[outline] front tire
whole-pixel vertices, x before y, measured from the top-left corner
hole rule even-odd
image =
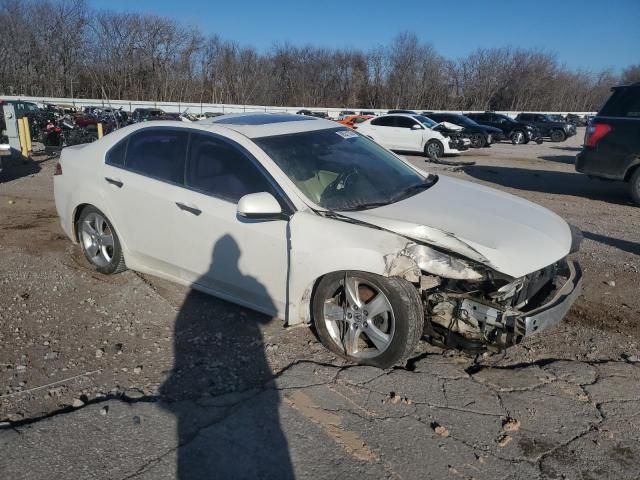
[[[524,132],[520,130],[514,130],[516,131],[512,132],[511,137],[512,144],[516,145],[519,144],[524,144],[526,140],[526,137]]]
[[[553,130],[551,133],[551,140],[554,142],[561,142],[565,140],[566,138],[566,134],[561,130]]]
[[[473,134],[470,139],[471,141],[471,146],[474,148],[482,148],[488,145],[485,137],[481,134]]]
[[[629,181],[629,185],[630,195],[634,203],[640,206],[640,167],[637,167],[631,176]]]
[[[76,227],[79,243],[86,258],[98,272],[105,274],[112,274],[121,272],[126,270],[126,266],[120,242],[115,230],[112,224],[102,212],[93,206],[88,206],[83,209],[77,222]]]
[[[421,301],[415,286],[403,279],[395,277],[386,277],[358,271],[328,273],[318,284],[312,300],[312,309],[314,325],[319,338],[325,347],[337,355],[351,362],[383,368],[387,368],[403,363],[414,351],[423,331],[424,317]]]
[[[425,146],[424,151],[425,155],[432,160],[436,160],[444,155],[444,147],[442,143],[438,140],[429,140]]]

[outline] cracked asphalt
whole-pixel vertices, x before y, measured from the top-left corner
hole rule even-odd
[[[429,169],[500,188],[544,204],[588,232],[579,257],[585,272],[584,292],[564,323],[497,356],[477,357],[422,344],[407,365],[388,370],[346,365],[325,350],[306,327],[284,329],[280,321],[176,285],[130,272],[105,278],[89,269],[80,252],[61,235],[53,207],[51,177],[56,160],[39,155],[33,163],[17,165],[0,179],[0,477],[15,479],[77,479],[341,478],[582,479],[640,479],[640,369],[638,344],[640,303],[638,285],[640,217],[615,184],[588,183],[567,161],[582,140],[581,134],[564,143],[523,146],[498,145],[473,155],[478,165],[464,169],[429,165]]]

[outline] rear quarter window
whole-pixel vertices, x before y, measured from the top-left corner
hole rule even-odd
[[[106,157],[105,162],[110,165],[119,166],[124,166],[126,150],[127,148],[128,139],[124,139],[117,144],[108,151]]]
[[[626,88],[620,88],[615,90],[600,112],[599,116],[619,117],[640,118],[640,87],[630,87]]]

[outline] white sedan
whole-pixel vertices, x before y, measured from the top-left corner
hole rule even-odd
[[[197,123],[147,122],[125,127],[91,144],[64,148],[54,176],[55,200],[62,227],[98,271],[108,275],[128,268],[165,278],[283,319],[287,325],[312,324],[326,347],[350,361],[385,367],[405,361],[425,332],[433,342],[464,348],[506,347],[520,341],[525,336],[559,322],[580,291],[581,274],[578,265],[566,257],[577,248],[578,235],[556,214],[519,198],[465,181],[425,173],[357,132],[314,117],[274,114],[226,115]]]
[[[461,128],[452,124],[445,125],[437,123],[425,116],[416,114],[388,114],[362,122],[357,127],[358,131],[385,147],[392,150],[423,153],[430,158],[438,158],[444,155],[455,154],[468,149],[471,143],[469,139],[464,137],[460,134]]]

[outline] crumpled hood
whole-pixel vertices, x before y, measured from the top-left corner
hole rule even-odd
[[[341,214],[363,222],[369,223],[421,242],[445,249],[484,264],[500,272],[513,277],[519,277],[547,266],[569,254],[572,242],[572,236],[568,224],[556,214],[540,206],[515,196],[473,183],[441,175],[435,185],[421,193],[396,203],[365,211],[345,212]]]

